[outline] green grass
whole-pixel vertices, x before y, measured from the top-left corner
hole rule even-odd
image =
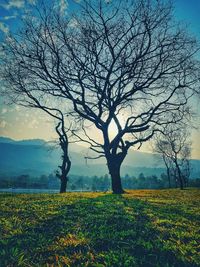
[[[0,266],[99,266],[131,267],[138,266],[147,267],[200,266],[200,191],[196,189],[181,190],[135,190],[121,196],[114,195],[107,193],[83,193],[51,194],[20,194],[16,195],[8,194],[0,194]]]

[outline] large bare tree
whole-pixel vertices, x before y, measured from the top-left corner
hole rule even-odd
[[[123,193],[120,176],[121,165],[130,148],[134,146],[140,147],[158,131],[162,131],[165,126],[179,121],[191,111],[187,106],[188,101],[198,87],[199,78],[198,69],[198,63],[194,57],[198,49],[195,39],[191,37],[173,20],[171,2],[161,0],[153,1],[146,0],[126,1],[81,1],[75,15],[62,16],[56,13],[56,9],[45,9],[39,12],[37,16],[25,21],[23,29],[15,36],[10,37],[5,45],[5,67],[4,76],[11,90],[20,94],[21,88],[27,88],[37,99],[41,94],[47,98],[52,97],[58,98],[66,105],[71,105],[72,109],[71,115],[82,123],[83,133],[78,135],[74,134],[80,140],[88,142],[92,150],[98,153],[97,157],[105,156],[112,182],[112,189],[114,193]],[[93,136],[87,127],[91,125],[98,133]],[[111,132],[111,128],[116,128],[115,133]]]

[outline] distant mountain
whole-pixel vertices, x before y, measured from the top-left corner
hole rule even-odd
[[[48,142],[43,141],[45,140],[39,139],[33,139],[21,140],[17,141],[10,138],[4,137],[0,137],[0,143],[10,143],[18,145],[18,144],[21,145],[44,145]]]
[[[0,143],[11,143],[18,142],[13,140],[13,139],[5,137],[0,137]]]
[[[0,176],[13,176],[23,174],[28,174],[32,176],[39,176],[43,174],[48,174],[56,170],[60,162],[60,157],[61,155],[60,150],[50,143],[40,139],[24,140],[17,141],[4,137],[0,137]],[[159,175],[165,171],[164,166],[159,155],[130,150],[123,164],[121,173],[123,175],[127,174],[137,176],[142,172],[146,175],[150,175],[155,174]],[[105,159],[89,160],[86,163],[85,156],[89,154],[89,149],[86,147],[74,144],[70,144],[70,155],[72,162],[72,167],[70,173],[76,175],[83,175],[88,176],[97,175],[99,176],[108,173]],[[200,176],[200,160],[192,160],[193,172],[194,177]]]

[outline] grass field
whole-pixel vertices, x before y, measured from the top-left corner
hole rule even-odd
[[[20,194],[16,195],[8,194],[0,194],[0,266],[99,266],[131,267],[138,266],[147,267],[200,266],[200,190],[194,189],[181,190],[135,190],[121,196],[113,195],[109,193],[83,193],[51,194]]]

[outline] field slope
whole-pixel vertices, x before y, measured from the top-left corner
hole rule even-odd
[[[200,191],[196,189],[181,190],[140,190],[130,191],[122,196],[118,196],[107,193],[69,193],[61,195],[57,194],[20,194],[16,195],[6,194],[0,194],[0,266],[99,266],[131,267],[138,266],[147,267],[200,266]]]

